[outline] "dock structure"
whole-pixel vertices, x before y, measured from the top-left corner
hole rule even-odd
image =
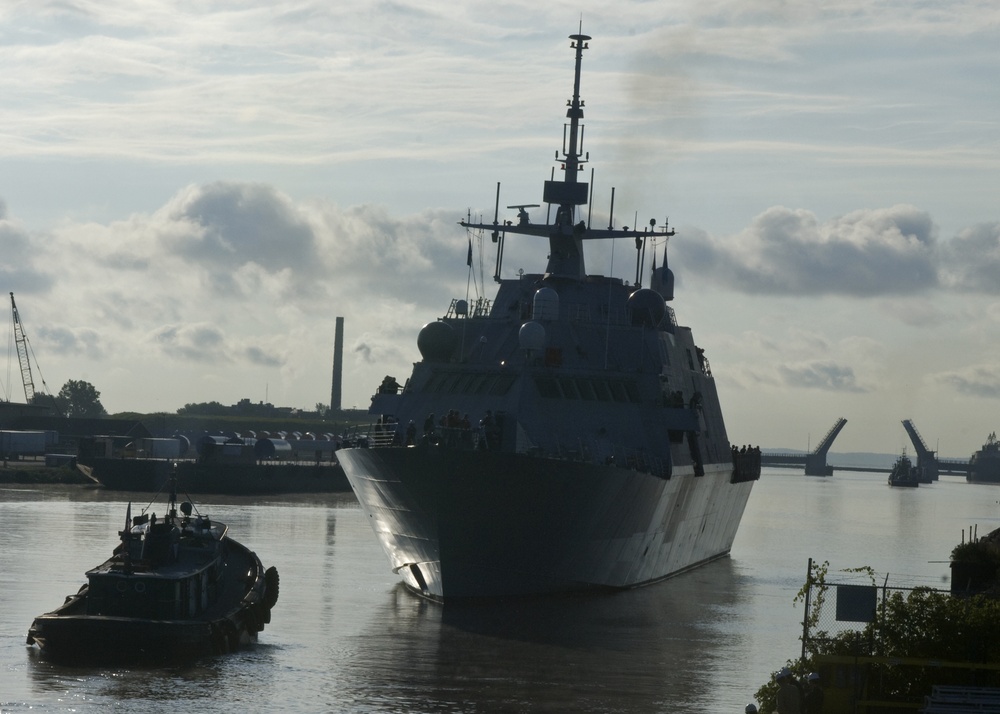
[[[837,420],[823,439],[809,454],[762,454],[762,465],[769,466],[794,467],[803,466],[806,475],[825,476],[833,475],[833,468],[827,464],[827,456],[834,441],[848,421],[842,417]]]

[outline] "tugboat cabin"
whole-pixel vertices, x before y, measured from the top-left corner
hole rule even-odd
[[[132,519],[130,529],[121,532],[122,542],[111,560],[87,572],[89,591],[87,601],[87,615],[151,619],[185,619],[197,617],[216,601],[224,574],[222,555],[226,527],[199,516],[194,521],[190,518],[191,504],[182,502],[181,509],[186,515],[179,525],[172,516],[158,522],[155,515],[144,514]]]

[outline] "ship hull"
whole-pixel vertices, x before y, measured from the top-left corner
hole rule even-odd
[[[1000,483],[1000,458],[995,457],[991,458],[978,458],[973,457],[967,477],[967,481],[974,483]]]
[[[678,467],[670,479],[616,466],[533,457],[526,454],[455,450],[431,444],[408,448],[346,449],[338,455],[354,490],[395,570],[409,587],[432,599],[515,596],[566,592],[597,588],[621,590],[658,581],[729,553],[753,483],[731,483],[732,464],[706,465],[703,477]]]

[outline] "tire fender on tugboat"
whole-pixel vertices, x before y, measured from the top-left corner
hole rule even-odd
[[[276,603],[279,595],[279,588],[280,578],[276,567],[272,566],[265,571],[265,590],[263,600],[263,604],[267,613],[266,623],[270,621],[270,611]]]

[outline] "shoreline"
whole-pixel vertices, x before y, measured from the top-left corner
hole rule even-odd
[[[0,483],[35,484],[58,484],[79,485],[94,484],[91,480],[74,468],[45,466],[43,462],[8,461],[6,465],[0,465]]]

